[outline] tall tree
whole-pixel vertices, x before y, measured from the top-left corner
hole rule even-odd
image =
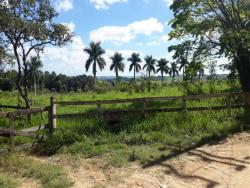
[[[116,52],[110,59],[112,60],[112,65],[111,63],[110,70],[113,71],[114,69],[116,76],[116,84],[118,84],[119,79],[119,75],[118,73],[119,71],[124,72],[125,64],[123,63],[124,57],[123,59],[122,54]]]
[[[135,81],[136,73],[140,71],[141,69],[140,61],[141,62],[142,62],[140,58],[140,55],[137,53],[132,53],[131,57],[127,59],[129,60],[128,61],[132,62],[131,63],[129,69],[129,71],[132,71],[134,68],[134,83]]]
[[[96,87],[96,81],[97,65],[101,71],[105,68],[106,64],[106,63],[103,57],[101,56],[105,54],[105,50],[101,47],[101,43],[99,42],[90,42],[89,47],[85,48],[84,50],[89,56],[88,60],[87,60],[85,65],[86,71],[88,71],[92,63],[92,69],[94,77],[95,82],[94,87]]]
[[[28,70],[30,79],[29,79],[32,83],[33,81],[33,86],[35,97],[37,93],[37,83],[39,71],[42,67],[42,62],[39,57],[31,57],[30,61],[28,63]]]
[[[172,82],[174,82],[174,80],[177,74],[178,76],[179,74],[179,70],[178,72],[179,69],[176,63],[174,62],[170,64],[172,65],[171,66],[169,70],[169,73],[172,78]]]
[[[146,56],[144,60],[145,60],[145,66],[144,64],[143,69],[147,69],[145,70],[147,71],[149,76],[149,81],[151,77],[151,72],[155,73],[156,72],[155,67],[156,60],[152,57],[152,55],[150,56]]]
[[[161,74],[161,76],[162,86],[163,84],[164,73],[167,74],[169,73],[169,68],[167,64],[168,64],[168,61],[165,59],[163,58],[159,60],[157,66],[158,67],[157,72],[158,74],[160,71]]]
[[[12,49],[17,63],[18,72],[17,87],[20,95],[24,100],[25,103],[28,108],[31,106],[28,93],[28,65],[27,63],[28,57],[32,51],[38,53],[42,51],[46,45],[62,46],[68,42],[72,38],[72,34],[69,29],[69,28],[64,25],[55,23],[54,20],[57,15],[49,0],[24,0],[18,1],[10,0],[6,0],[0,3],[0,40],[3,45]]]
[[[192,40],[193,45],[193,50],[200,46],[204,46],[199,49],[199,54],[203,56],[205,55],[210,56],[225,56],[235,61],[239,75],[241,86],[243,91],[248,92],[250,91],[250,38],[250,0],[179,0],[177,1],[173,1],[171,8],[174,13],[174,18],[171,22],[173,30],[170,34],[170,38],[182,39],[187,37]]]

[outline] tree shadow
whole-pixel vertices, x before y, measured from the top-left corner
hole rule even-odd
[[[201,176],[193,175],[186,175],[180,172],[171,165],[167,164],[161,164],[161,166],[166,167],[168,170],[165,171],[166,174],[172,174],[178,177],[179,178],[189,180],[198,179],[207,183],[206,188],[212,188],[219,185],[220,183],[215,181]]]
[[[208,162],[219,163],[223,165],[227,165],[233,167],[234,167],[234,169],[238,171],[242,171],[247,168],[246,164],[250,164],[250,162],[249,162],[245,160],[250,160],[250,156],[247,156],[243,159],[239,159],[232,157],[221,156],[212,154],[200,149],[196,149],[199,147],[206,144],[209,145],[219,145],[226,142],[226,137],[223,137],[218,139],[210,141],[209,143],[204,142],[204,141],[212,138],[204,138],[204,140],[193,146],[186,148],[181,151],[177,149],[179,148],[170,147],[173,151],[172,153],[166,156],[162,156],[157,159],[153,160],[150,161],[142,166],[142,168],[149,168],[155,166],[162,166],[167,168],[168,169],[164,172],[167,174],[172,174],[182,179],[197,179],[201,180],[207,184],[206,187],[208,188],[212,188],[219,185],[220,183],[202,176],[192,175],[187,175],[180,172],[170,164],[166,164],[167,161],[172,158],[180,155],[186,153],[189,155],[192,155],[201,159]]]

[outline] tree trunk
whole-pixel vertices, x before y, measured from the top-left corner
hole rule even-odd
[[[23,89],[21,85],[22,79],[22,69],[21,60],[20,60],[18,52],[17,47],[16,45],[13,45],[14,53],[15,56],[18,64],[18,72],[17,83],[16,81],[18,91],[20,95],[23,99],[25,103],[26,107],[26,108],[30,108],[31,107],[29,102],[28,93],[28,89],[27,84],[28,86],[27,77],[27,65],[25,61],[26,59],[26,57],[23,57],[23,62],[24,68],[23,66],[24,76],[23,84],[24,82],[24,87]]]
[[[240,49],[242,50],[238,53],[238,57],[234,57],[236,58],[234,60],[236,61],[237,69],[239,74],[241,86],[243,91],[246,92],[250,92],[250,55],[247,51],[249,50],[245,50],[245,54],[243,49]]]
[[[150,72],[149,70],[149,81],[151,77]]]
[[[96,76],[96,71],[97,73],[96,68],[96,60],[94,60],[93,68],[94,80],[94,91],[96,88],[96,81],[97,83]]]
[[[237,68],[239,75],[241,86],[241,87],[244,92],[250,92],[250,55],[247,49],[239,49],[238,52],[238,56],[234,58],[235,62],[236,62]],[[250,122],[250,108],[248,108],[250,105],[250,96],[248,95],[247,94],[245,101],[246,108],[245,109],[245,120],[248,125]]]
[[[161,73],[162,77],[162,86],[163,84],[163,72]]]
[[[134,83],[136,83],[135,74],[136,76],[136,68],[134,66]]]
[[[34,95],[37,96],[37,91],[36,82],[36,78],[34,74]]]
[[[118,83],[119,75],[118,74],[118,70],[116,70],[116,86]]]
[[[185,64],[183,67],[183,82],[185,79]]]

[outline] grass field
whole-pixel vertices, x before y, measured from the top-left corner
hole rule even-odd
[[[85,158],[96,157],[100,157],[107,161],[112,166],[120,167],[128,164],[132,161],[137,161],[144,164],[158,159],[164,157],[172,156],[189,148],[205,143],[209,140],[228,136],[230,134],[241,131],[244,127],[244,123],[240,120],[243,115],[243,109],[231,110],[195,112],[161,113],[147,114],[146,117],[139,113],[120,117],[120,121],[114,125],[95,117],[85,118],[58,119],[58,126],[53,136],[40,143],[33,151],[37,155],[46,155],[65,154],[71,156],[77,156]],[[180,96],[185,94],[180,86],[176,84],[156,89],[150,92],[133,93],[114,91],[110,91],[104,94],[88,93],[73,93],[67,94],[45,93],[36,97],[32,97],[34,106],[43,106],[48,105],[50,96],[55,96],[58,101],[97,100],[133,98],[151,96]],[[58,114],[88,111],[92,108],[80,106],[64,107],[58,105]],[[39,114],[32,117],[32,125],[28,124],[25,119],[19,119],[16,123],[16,128],[22,128],[32,126],[47,120],[42,120]],[[18,101],[16,93],[1,93],[0,103],[16,105]],[[212,99],[214,100],[195,101],[188,103],[189,106],[225,104],[225,99]],[[149,104],[150,108],[169,107],[175,107],[181,105],[178,101],[174,102],[155,102]],[[128,109],[135,108],[140,108],[139,104],[126,104],[121,105],[111,105],[103,106],[106,108]],[[217,83],[215,92],[225,92],[230,91],[230,87],[225,83]],[[10,181],[12,177],[6,176],[0,176],[0,185]],[[20,144],[32,141],[31,140],[17,137],[16,144]],[[202,87],[203,93],[209,93],[209,86],[205,82]],[[0,122],[1,126],[8,126],[7,120],[1,119]],[[0,143],[2,147],[6,147],[6,139],[1,138]],[[21,173],[27,177],[33,171],[31,169]],[[10,186],[14,187],[16,182],[13,182]],[[20,169],[27,167],[21,165]],[[20,164],[18,161],[14,166]],[[39,175],[43,176],[42,171]],[[45,188],[49,185],[43,185]]]

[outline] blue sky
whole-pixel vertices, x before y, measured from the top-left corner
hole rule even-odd
[[[65,24],[73,31],[75,35],[72,40],[72,42],[61,48],[54,47],[50,46],[45,48],[45,53],[41,56],[44,64],[43,70],[52,71],[69,75],[92,74],[91,70],[87,73],[85,70],[85,62],[88,57],[82,50],[88,45],[90,41],[102,41],[102,46],[106,51],[105,58],[107,65],[104,71],[98,71],[97,76],[110,76],[115,74],[109,70],[110,64],[110,58],[116,51],[122,53],[126,59],[134,52],[140,53],[143,60],[146,55],[153,55],[156,59],[163,58],[171,59],[172,54],[168,54],[167,47],[179,41],[168,41],[168,34],[172,28],[167,24],[173,17],[172,13],[169,7],[173,0],[53,0],[52,4],[59,13],[56,22]],[[132,76],[128,69],[130,63],[125,60],[126,68],[122,76]],[[139,75],[146,74],[142,70]]]
[[[164,57],[170,59],[171,55],[167,51],[168,46],[175,42],[168,41],[168,34],[170,30],[170,26],[168,24],[172,17],[172,13],[169,8],[171,0],[53,0],[52,3],[55,8],[59,13],[59,15],[56,21],[59,23],[64,23],[73,30],[75,35],[71,43],[61,48],[54,47],[50,46],[45,48],[45,52],[42,56],[42,58],[44,65],[43,69],[46,70],[69,75],[90,74],[92,72],[86,73],[84,65],[88,56],[81,50],[88,45],[90,41],[101,41],[103,47],[106,51],[106,55],[104,57],[106,60],[107,66],[103,72],[98,71],[98,76],[109,76],[114,74],[109,71],[110,61],[109,57],[116,51],[121,52],[126,59],[130,56],[132,52],[140,52],[142,60],[145,55],[152,55],[156,58]],[[126,68],[125,72],[121,75],[125,76],[129,76],[133,74],[128,71],[129,62],[125,60]]]

